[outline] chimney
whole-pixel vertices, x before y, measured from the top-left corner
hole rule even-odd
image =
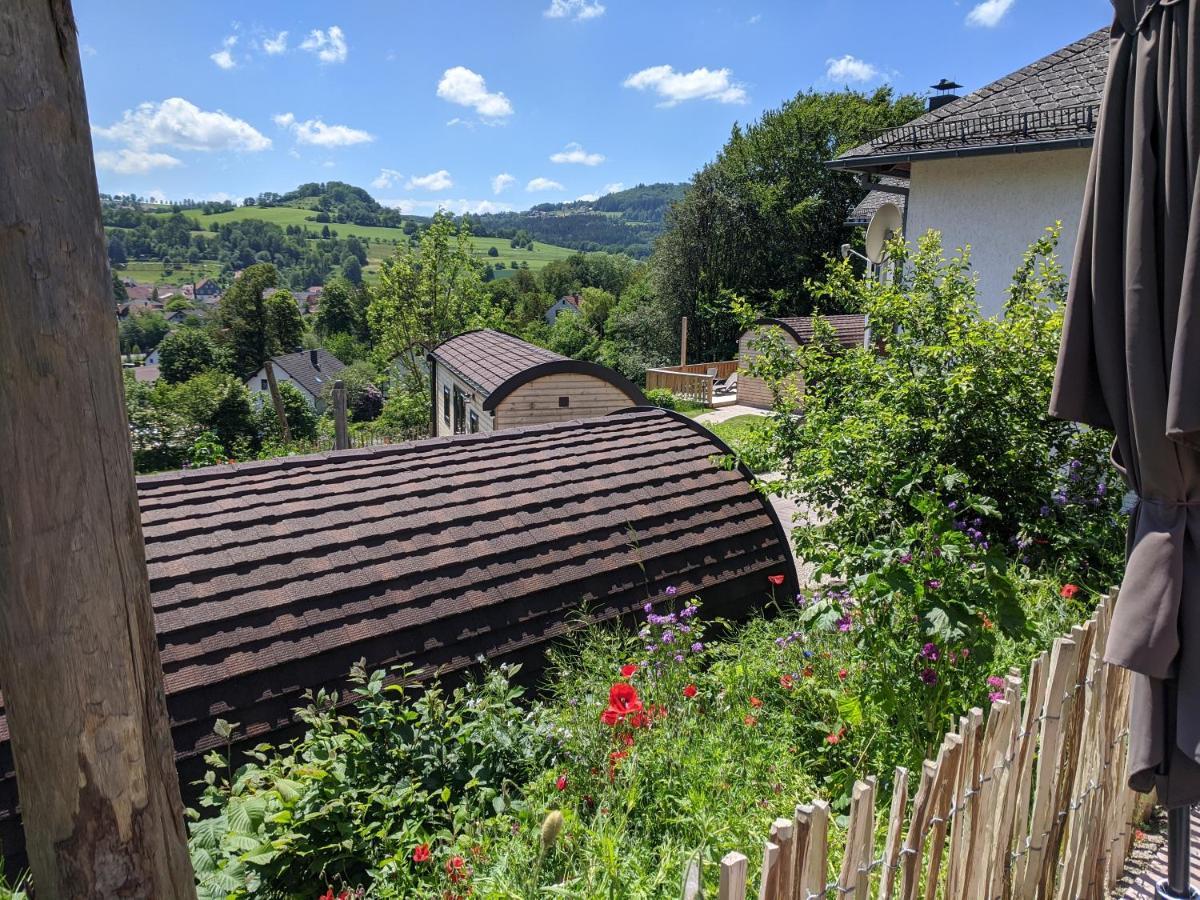
[[[930,96],[928,102],[928,109],[932,112],[958,99],[960,95],[955,92],[964,86],[944,78],[931,87],[936,93]]]
[[[313,368],[318,370],[320,369],[319,358],[317,349],[310,349],[310,363]]]

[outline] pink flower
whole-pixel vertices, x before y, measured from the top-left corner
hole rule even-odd
[[[557,790],[564,791],[568,785],[568,776],[564,773],[557,778],[555,784]]]

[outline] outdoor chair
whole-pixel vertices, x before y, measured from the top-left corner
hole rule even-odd
[[[727,395],[736,393],[737,389],[738,374],[734,372],[723,382],[718,383],[714,385],[714,394]]]

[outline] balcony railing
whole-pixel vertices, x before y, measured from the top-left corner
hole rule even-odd
[[[647,371],[646,384],[647,390],[662,389],[670,390],[677,397],[710,407],[714,406],[714,386],[716,381],[724,381],[738,370],[738,360],[691,364],[680,366],[651,369]]]

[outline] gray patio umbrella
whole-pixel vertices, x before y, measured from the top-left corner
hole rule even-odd
[[[1186,805],[1200,801],[1200,200],[1197,170],[1200,159],[1200,0],[1116,0],[1109,69],[1088,180],[1051,411],[1056,416],[1116,432],[1113,457],[1139,499],[1130,523],[1127,568],[1107,650],[1107,660],[1134,671],[1130,747],[1130,785],[1141,792],[1157,788],[1161,803],[1177,811],[1172,823],[1186,823]],[[1170,880],[1176,892],[1186,888],[1186,860]]]

